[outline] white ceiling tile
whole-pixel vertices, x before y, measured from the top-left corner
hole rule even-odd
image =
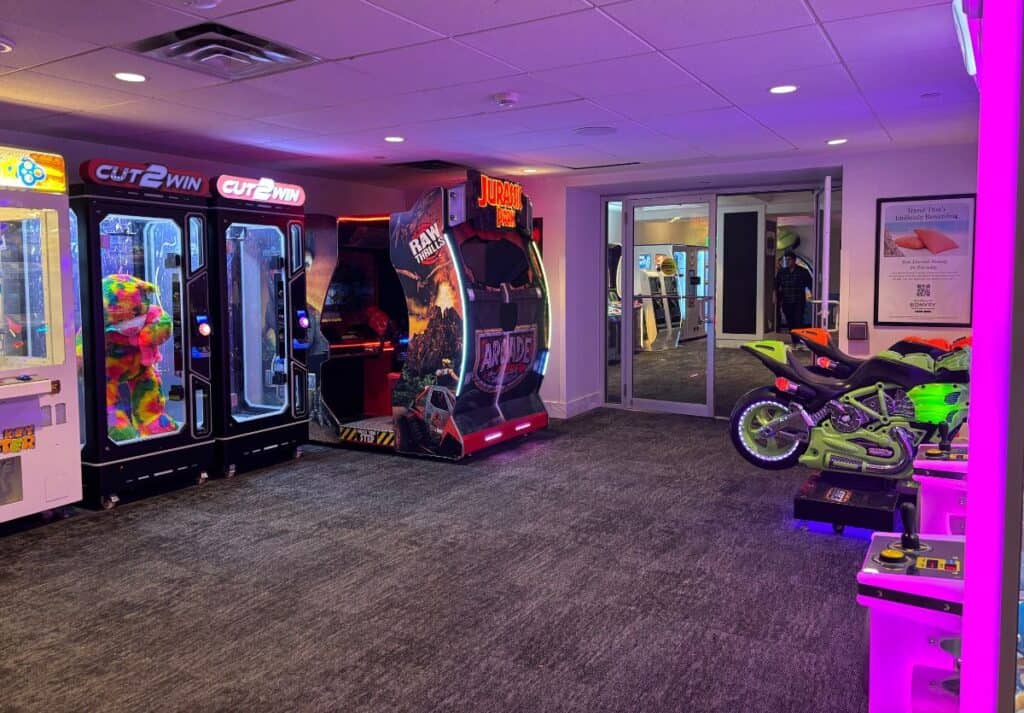
[[[621,158],[607,152],[588,146],[578,145],[580,146],[565,146],[551,148],[536,152],[520,152],[507,154],[528,165],[533,164],[553,164],[573,168],[614,164],[621,162]]]
[[[51,108],[41,107],[0,101],[0,127],[19,129],[24,129],[27,122],[32,122],[33,127],[37,121],[44,118],[59,115],[57,111]]]
[[[791,71],[762,73],[754,69],[743,75],[717,79],[708,82],[711,86],[737,105],[748,106],[766,103],[781,105],[803,103],[810,101],[831,101],[856,95],[856,88],[846,71],[840,63]],[[774,95],[769,92],[770,87],[781,84],[793,84],[799,88],[794,94]]]
[[[580,98],[577,94],[558,87],[527,74],[522,74],[494,80],[475,82],[437,89],[424,92],[438,102],[460,107],[460,113],[495,112],[504,112],[513,109],[499,107],[492,96],[498,92],[509,92],[517,94],[518,98],[514,108],[521,108],[574,100]]]
[[[56,77],[85,83],[139,96],[158,96],[215,84],[223,80],[201,73],[185,69],[120,50],[104,48],[37,67],[34,71]],[[117,80],[113,75],[117,72],[132,72],[145,75],[149,81],[138,83],[128,83]]]
[[[98,47],[91,43],[74,40],[64,36],[30,27],[15,24],[6,20],[0,21],[0,34],[14,41],[17,45],[13,52],[0,55],[0,68],[22,69],[92,50]]]
[[[245,118],[257,118],[280,114],[297,109],[296,100],[286,95],[264,90],[256,86],[251,82],[235,82],[199,88],[163,97],[165,101],[187,106]],[[303,95],[303,108],[318,108],[333,103],[335,97],[320,93]]]
[[[576,93],[581,96],[598,97],[630,91],[665,89],[694,83],[693,79],[673,63],[656,52],[540,71],[532,73],[537,78]]]
[[[754,153],[776,152],[791,150],[791,146],[735,108],[727,108],[700,112],[693,112],[677,116],[658,117],[644,122],[649,127],[664,134],[683,140],[697,148],[715,155],[741,155],[745,152]]]
[[[839,149],[844,150],[859,150],[870,147],[877,147],[889,145],[893,142],[887,133],[881,128],[854,130],[850,129],[832,132],[823,131],[820,127],[807,126],[802,132],[788,131],[783,134],[790,142],[795,144],[800,150],[815,151],[835,151]],[[830,147],[826,142],[835,138],[845,138],[848,142],[843,149],[839,147]]]
[[[905,61],[919,53],[932,54],[940,50],[959,55],[959,46],[949,3],[938,5],[826,23],[825,28],[843,59],[848,62],[861,61],[889,62],[895,64]]]
[[[368,0],[373,4],[390,10],[406,18],[447,35],[456,35],[554,16],[587,8],[586,0],[490,0],[486,5],[477,0],[433,0],[429,3],[422,0]]]
[[[668,49],[711,42],[812,24],[814,20],[800,0],[715,0],[711,2],[702,2],[674,0],[634,0],[607,6],[604,10],[660,49]],[[743,57],[735,61],[748,64],[751,58]]]
[[[187,6],[188,11],[207,18],[222,18],[226,16],[270,5],[278,4],[283,0],[224,0],[215,7],[207,9],[199,9],[188,5],[189,0],[153,0],[153,2],[175,9],[181,9]]]
[[[492,59],[468,47],[463,46],[452,40],[444,40],[365,56],[345,62],[346,66],[376,78],[380,86],[393,93],[435,88],[509,76],[521,73],[505,63]],[[500,83],[496,83],[496,91],[500,91]]]
[[[666,54],[701,79],[707,81],[746,75],[752,71],[761,74],[774,73],[783,74],[790,71],[836,63],[838,58],[818,26],[813,25],[779,31],[767,34],[671,50]]]
[[[124,92],[80,83],[54,77],[27,70],[23,70],[2,76],[0,80],[0,100],[31,106],[50,107],[67,111],[73,111],[132,101],[139,97]]]
[[[587,100],[577,100],[569,102],[506,112],[502,115],[511,122],[516,122],[525,130],[540,130],[614,124],[622,120],[622,117]]]
[[[644,53],[650,50],[647,46],[595,9],[462,36],[461,41],[525,70],[538,70]]]
[[[811,6],[822,21],[830,21],[840,19],[856,17],[930,5],[942,5],[948,9],[950,3],[945,0],[816,0],[810,0]]]
[[[377,78],[355,70],[349,61],[324,63],[238,82],[234,85],[243,88],[251,88],[292,99],[291,111],[336,105],[397,92],[396,88],[387,86]]]
[[[971,140],[977,136],[978,116],[978,105],[975,100],[956,104],[923,103],[915,108],[905,107],[895,110],[880,110],[882,122],[896,141],[902,143],[928,143],[939,141]]]
[[[234,28],[281,42],[324,58],[337,59],[390,49],[437,39],[439,34],[411,23],[358,0],[293,0],[289,2],[231,16],[226,22]]]
[[[0,17],[15,18],[18,24],[46,31],[57,31],[62,35],[81,41],[107,46],[128,43],[197,24],[199,17],[142,0],[92,0],[85,2],[78,0],[3,0]]]
[[[641,120],[652,117],[718,108],[729,106],[729,102],[698,83],[671,88],[619,94],[597,98],[595,102],[601,106],[635,120]]]
[[[207,132],[214,134],[222,130],[223,125],[237,121],[237,117],[231,117],[215,112],[188,107],[157,99],[146,99],[123,104],[103,107],[89,111],[89,115],[117,121],[134,126],[147,128],[151,133],[171,131],[185,131],[200,134]]]

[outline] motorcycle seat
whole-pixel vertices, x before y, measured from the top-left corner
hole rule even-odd
[[[788,363],[798,378],[815,390],[826,395],[832,395],[882,382],[894,383],[904,388],[909,389],[923,384],[942,381],[937,375],[917,366],[877,356],[868,359],[849,376],[843,379],[839,379],[816,374],[808,369],[797,360],[791,351],[787,356]]]

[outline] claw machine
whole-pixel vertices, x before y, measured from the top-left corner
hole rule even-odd
[[[222,174],[214,182],[215,196],[210,216],[213,238],[214,283],[219,329],[214,357],[217,388],[215,394],[215,423],[219,468],[226,477],[299,456],[301,445],[308,440],[309,400],[306,362],[311,338],[311,322],[306,303],[304,213],[305,191],[299,186],[277,182],[270,178],[250,178]]]
[[[73,305],[71,273],[66,268],[70,262],[70,233],[65,162],[62,156],[0,146],[0,356],[0,522],[56,509],[81,499],[81,487]]]
[[[110,509],[127,493],[204,480],[213,467],[212,389],[210,288],[207,216],[209,189],[204,175],[155,163],[133,163],[98,159],[85,162],[80,169],[81,184],[72,187],[71,205],[76,225],[73,250],[78,256],[72,279],[79,287],[80,363],[83,400],[82,469],[86,498]]]

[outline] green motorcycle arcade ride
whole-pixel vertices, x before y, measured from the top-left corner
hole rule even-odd
[[[936,356],[926,350],[914,353],[882,352],[864,362],[849,376],[841,379],[810,372],[783,342],[766,340],[746,344],[740,347],[763,362],[776,376],[773,386],[754,389],[741,397],[731,413],[730,432],[735,447],[746,460],[759,467],[772,470],[788,468],[798,463],[817,470],[898,480],[911,476],[917,448],[924,441],[954,439],[967,418],[969,398],[968,376],[970,360],[969,346]]]

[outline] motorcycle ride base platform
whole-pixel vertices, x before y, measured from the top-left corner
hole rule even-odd
[[[889,532],[898,531],[898,509],[901,502],[917,500],[912,481],[896,480],[862,475],[824,471],[813,473],[800,488],[794,497],[794,518],[800,521],[810,521],[830,523],[836,532],[840,532],[847,526]]]

